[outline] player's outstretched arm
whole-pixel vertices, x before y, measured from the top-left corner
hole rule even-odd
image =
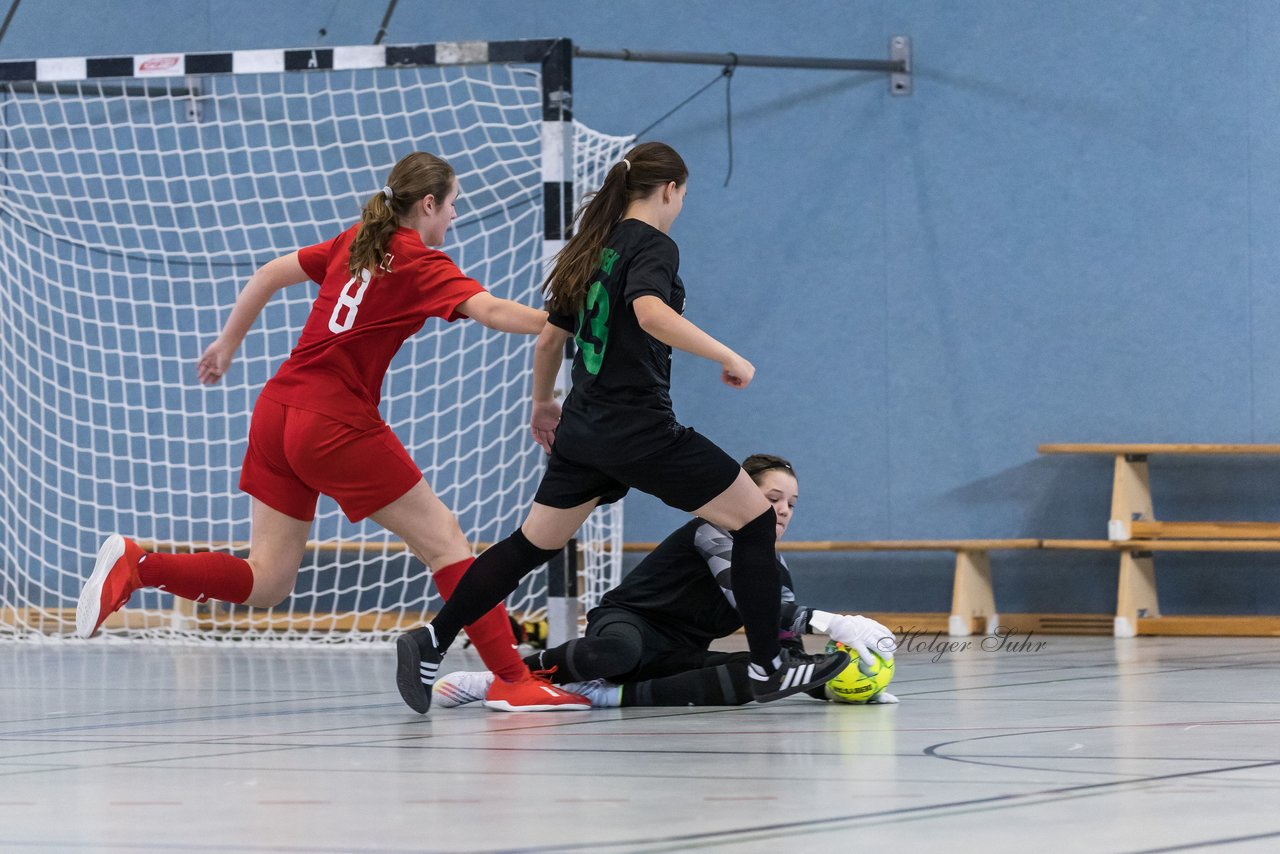
[[[750,384],[755,372],[754,366],[745,359],[672,309],[659,296],[645,295],[635,299],[632,304],[638,323],[645,332],[667,345],[720,364],[722,368],[722,382],[734,388],[745,388]]]
[[[296,251],[267,262],[252,275],[242,290],[220,335],[203,353],[197,365],[197,375],[200,382],[207,384],[217,383],[226,372],[236,351],[263,308],[274,294],[282,288],[308,279],[299,262]]]
[[[481,292],[462,302],[457,310],[485,326],[502,332],[522,334],[538,334],[545,324],[547,313],[542,310],[533,308],[508,299],[496,297],[487,292]]]
[[[555,430],[560,418],[560,406],[554,399],[554,384],[563,358],[565,343],[569,336],[567,331],[548,322],[539,334],[534,350],[531,427],[533,439],[549,454],[554,440]]]

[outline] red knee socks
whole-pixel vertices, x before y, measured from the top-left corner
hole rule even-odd
[[[251,567],[246,560],[224,553],[203,552],[188,554],[146,553],[138,562],[138,575],[144,585],[158,588],[178,596],[198,602],[213,599],[234,603],[243,603],[252,593],[254,579]]]
[[[202,552],[189,554],[147,553],[138,562],[138,574],[142,583],[197,602],[213,599],[242,604],[252,592],[254,577],[248,561],[225,553]],[[510,621],[504,606],[500,604],[465,628],[487,668],[506,681],[518,681],[528,674],[528,669],[518,653]],[[469,558],[436,570],[433,575],[437,588],[446,599],[451,595],[461,577],[474,560]]]

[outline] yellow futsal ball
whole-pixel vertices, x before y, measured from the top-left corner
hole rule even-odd
[[[826,683],[824,692],[827,699],[837,702],[856,704],[864,704],[885,690],[894,675],[894,661],[883,659],[873,651],[876,660],[870,665],[863,662],[853,649],[835,641],[829,641],[826,648],[826,652],[842,651],[849,655],[851,662],[841,673]]]

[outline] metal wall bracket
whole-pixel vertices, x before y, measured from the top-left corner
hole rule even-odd
[[[889,86],[891,95],[898,96],[909,96],[912,91],[911,68],[911,48],[909,36],[894,36],[890,42],[890,60],[904,62],[904,71],[891,73]]]

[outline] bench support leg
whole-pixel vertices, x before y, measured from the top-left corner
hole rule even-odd
[[[1131,456],[1119,455],[1115,460],[1111,517],[1108,535],[1111,540],[1125,540],[1131,537],[1130,523],[1137,520],[1155,521],[1148,466],[1146,456]],[[1151,553],[1135,553],[1126,551],[1121,553],[1114,635],[1118,637],[1135,637],[1137,632],[1137,620],[1139,616],[1159,616],[1153,561]]]
[[[1113,489],[1108,538],[1114,540],[1130,540],[1129,524],[1134,520],[1155,521],[1150,485],[1149,467],[1145,456],[1120,455],[1115,458],[1113,481]]]
[[[1119,637],[1134,637],[1137,633],[1137,621],[1139,617],[1160,617],[1152,557],[1150,553],[1137,553],[1126,551],[1121,554],[1114,636]]]
[[[973,618],[985,618],[985,631],[989,634],[994,632],[998,618],[995,609],[988,554],[984,551],[957,551],[956,556],[953,590],[953,602],[947,632],[952,636],[967,636],[973,633]]]

